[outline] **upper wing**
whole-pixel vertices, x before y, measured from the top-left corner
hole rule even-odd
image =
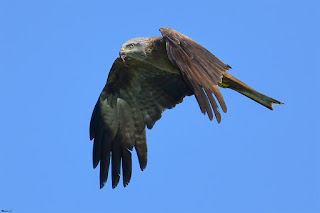
[[[212,95],[212,92],[219,102],[223,111],[226,112],[227,108],[222,95],[217,84],[222,82],[223,73],[231,67],[223,62],[199,44],[186,36],[174,30],[167,28],[161,28],[160,31],[166,41],[166,47],[168,56],[170,60],[180,71],[184,79],[193,91],[197,100],[201,110],[204,114],[207,113],[211,121],[213,116],[210,103],[215,114],[217,120],[220,124],[221,116],[218,110],[218,106]]]
[[[100,188],[102,188],[107,179],[110,161],[111,157],[112,165],[112,187],[115,188],[119,182],[120,174],[120,165],[122,160],[123,180],[124,187],[130,182],[132,168],[131,155],[131,151],[134,146],[137,152],[141,170],[146,167],[147,161],[147,148],[145,126],[151,129],[156,121],[160,119],[162,111],[167,108],[171,108],[182,101],[185,96],[193,94],[179,73],[170,73],[145,63],[132,59],[128,59],[124,62],[118,58],[114,63],[110,71],[107,82],[97,102],[93,112],[90,124],[90,140],[94,139],[93,156],[93,163],[94,169],[100,163]]]

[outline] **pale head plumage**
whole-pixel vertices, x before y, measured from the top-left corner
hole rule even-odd
[[[133,38],[124,43],[121,48],[120,53],[120,57],[123,59],[127,57],[135,58],[136,59],[141,60],[146,56],[149,51],[150,53],[150,46],[151,46],[150,42],[150,38]]]

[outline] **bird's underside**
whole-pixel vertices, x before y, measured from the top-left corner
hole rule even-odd
[[[94,139],[93,152],[93,163],[94,169],[100,162],[100,189],[104,186],[108,176],[109,167],[111,159],[112,185],[113,189],[119,184],[121,165],[123,173],[123,185],[126,186],[130,182],[132,168],[131,152],[134,146],[137,153],[141,170],[145,169],[147,162],[147,147],[145,127],[151,129],[157,120],[161,119],[161,113],[166,109],[173,108],[176,104],[181,103],[185,96],[195,95],[201,111],[208,116],[211,121],[214,115],[220,124],[221,117],[216,99],[224,113],[228,109],[218,86],[235,90],[270,109],[273,109],[273,104],[281,104],[281,102],[259,93],[231,75],[227,71],[231,67],[220,60],[199,44],[182,34],[169,28],[160,28],[163,37],[137,38],[130,40],[123,45],[120,52],[120,57],[116,59],[110,71],[107,82],[95,106],[90,123],[90,140]]]

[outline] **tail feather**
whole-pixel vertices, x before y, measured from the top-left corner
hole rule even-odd
[[[225,73],[224,72],[222,81],[223,82],[218,85],[224,88],[229,88],[234,90],[244,95],[253,100],[270,109],[273,110],[273,105],[276,104],[283,104],[283,103],[279,101],[265,95],[255,90],[244,83],[230,74],[229,73]]]

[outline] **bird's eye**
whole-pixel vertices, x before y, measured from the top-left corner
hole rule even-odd
[[[136,45],[132,43],[127,46],[129,49],[134,49],[132,48]]]

